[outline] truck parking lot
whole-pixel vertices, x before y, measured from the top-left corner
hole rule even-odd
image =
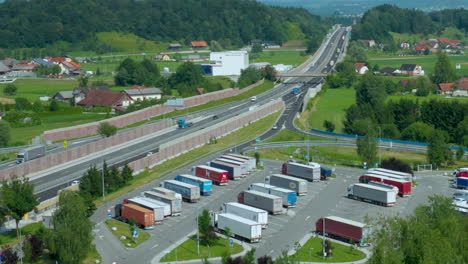
[[[316,220],[322,216],[333,215],[357,221],[364,222],[366,215],[373,216],[383,215],[410,214],[417,206],[426,202],[429,195],[436,194],[444,194],[451,197],[456,190],[449,187],[448,177],[441,177],[441,172],[416,173],[418,185],[410,197],[397,198],[395,206],[387,208],[350,199],[346,197],[349,184],[358,182],[358,177],[363,174],[364,170],[345,168],[336,168],[337,178],[324,182],[308,182],[308,194],[304,196],[298,196],[297,203],[295,208],[284,209],[285,213],[281,215],[269,215],[269,227],[262,231],[262,240],[258,243],[250,245],[257,249],[257,255],[267,254],[275,257],[279,255],[283,249],[289,249],[307,233],[314,230]],[[214,186],[212,196],[202,196],[198,203],[183,203],[181,215],[169,218],[149,232],[152,236],[148,241],[139,247],[130,251],[124,248],[108,230],[102,222],[97,225],[95,231],[97,235],[96,244],[111,259],[120,263],[156,263],[155,256],[162,252],[172,244],[182,239],[188,234],[196,229],[196,217],[205,208],[215,211],[220,211],[224,202],[236,202],[238,193],[245,190],[253,183],[264,183],[266,176],[281,172],[282,161],[264,161],[265,171],[258,171],[238,181],[230,181],[227,186]],[[146,187],[142,190],[137,190],[133,193],[128,194],[128,198],[137,195],[144,190],[148,190],[159,185],[160,180]],[[173,179],[177,174],[190,173],[191,166],[170,175],[165,179]],[[116,252],[121,252],[122,257],[116,256]],[[104,207],[102,218],[107,214]],[[109,204],[107,208],[111,208],[114,204]],[[273,239],[279,237],[282,239]]]

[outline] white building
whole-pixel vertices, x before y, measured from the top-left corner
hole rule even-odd
[[[246,69],[249,65],[249,59],[247,51],[228,51],[224,52],[213,52],[210,54],[210,58],[212,69],[212,76],[224,76],[239,75],[241,74],[241,70]]]
[[[161,99],[162,95],[162,91],[160,89],[156,88],[149,88],[143,87],[141,88],[133,88],[125,90],[126,93],[135,101],[139,101],[155,99]]]

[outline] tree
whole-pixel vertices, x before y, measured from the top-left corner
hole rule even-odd
[[[223,49],[219,42],[215,40],[212,40],[210,43],[210,50],[213,52],[219,52],[223,50]]]
[[[357,148],[357,152],[363,162],[367,162],[370,166],[372,166],[376,163],[377,159],[377,141],[375,137],[375,133],[371,132],[370,133],[368,132],[364,138],[358,138],[356,142]]]
[[[117,132],[117,127],[116,127],[112,125],[107,122],[102,122],[98,127],[98,134],[102,135],[104,137],[109,137],[116,134]]]
[[[273,259],[269,256],[265,255],[266,256],[263,256],[257,259],[257,264],[274,264],[274,263]]]
[[[247,68],[243,70],[241,70],[241,74],[239,78],[237,83],[240,88],[243,88],[248,86],[262,79],[264,75],[263,72],[254,68]]]
[[[256,160],[256,165],[259,166],[260,164],[260,162],[261,156],[259,152],[255,152],[254,155],[254,156]]]
[[[133,171],[126,163],[121,172],[121,177],[125,185],[126,184],[133,178]]]
[[[79,77],[78,78],[78,83],[79,87],[86,87],[88,86],[89,78],[90,77],[85,76],[81,76]]]
[[[92,167],[87,171],[86,172],[81,179],[80,186],[80,191],[84,196],[89,195],[90,198],[94,198],[100,196],[98,195],[102,195],[102,174],[95,166],[93,167]]]
[[[198,218],[198,227],[201,237],[201,241],[206,245],[213,245],[217,238],[212,225],[211,221],[211,217],[209,212],[207,209],[203,209],[202,213]]]
[[[403,130],[401,135],[404,140],[416,141],[421,142],[425,142],[427,141],[430,134],[433,130],[433,127],[425,123],[421,122],[415,122]]]
[[[96,73],[96,76],[98,76],[102,75],[102,73],[99,67],[97,67],[96,71],[95,75]]]
[[[326,131],[331,132],[333,132],[335,130],[335,126],[333,122],[326,120],[324,120],[323,125],[325,127]]]
[[[32,109],[32,105],[28,99],[19,97],[15,99],[15,109],[16,111],[20,111],[31,110]]]
[[[256,249],[254,248],[253,248],[247,252],[242,259],[245,264],[255,264],[255,253]]]
[[[54,112],[58,111],[60,110],[60,106],[58,102],[56,100],[52,100],[49,106],[49,111]]]
[[[456,74],[454,68],[453,68],[447,55],[443,53],[439,53],[438,55],[438,59],[435,65],[433,74],[431,77],[432,82],[436,84],[453,82],[456,78]]]
[[[413,174],[413,172],[410,165],[409,164],[397,159],[393,157],[392,158],[385,160],[382,161],[381,166],[382,168],[392,170],[409,173]]]
[[[14,83],[10,83],[6,85],[3,90],[4,95],[11,96],[15,96],[17,93],[17,89],[16,85],[12,84]]]
[[[442,131],[435,129],[430,134],[428,138],[427,157],[429,163],[434,165],[437,167],[450,160],[452,156],[452,153],[449,147],[446,143],[446,137]]]
[[[10,130],[11,130],[10,126],[8,122],[3,120],[0,120],[0,147],[6,147],[9,145],[11,138]]]
[[[348,49],[347,54],[353,62],[363,62],[367,61],[367,53],[365,49],[356,42],[351,42]]]
[[[418,78],[416,82],[415,87],[417,90],[415,95],[418,96],[424,96],[422,97],[429,95],[429,93],[433,90],[433,86],[429,79],[427,77],[423,76],[422,76]]]
[[[254,54],[263,52],[263,48],[262,44],[254,44],[252,47],[251,52],[254,53]]]
[[[270,65],[267,65],[264,70],[264,78],[273,82],[276,81],[276,71],[274,67]]]
[[[394,123],[390,123],[392,124],[383,124],[381,129],[382,137],[385,138],[399,139],[400,137],[400,133],[397,127]]]
[[[459,146],[459,147],[456,152],[456,156],[457,160],[461,160],[463,157],[465,153],[464,146]]]
[[[42,103],[40,101],[36,100],[33,104],[32,106],[32,110],[37,113],[42,112],[44,109]]]
[[[25,253],[26,255],[26,251],[29,258],[29,259],[25,261],[32,263],[36,262],[42,256],[43,252],[44,244],[43,242],[38,236],[34,235],[30,235],[24,243]]]
[[[18,263],[19,258],[16,252],[10,247],[8,247],[2,251],[0,255],[2,260],[2,263],[7,264],[14,264]]]
[[[61,191],[59,198],[59,205],[52,218],[52,222],[54,227],[52,231],[47,238],[47,244],[50,251],[55,258],[62,263],[68,264],[81,263],[86,257],[91,248],[93,237],[92,233],[93,225],[89,218],[86,217],[86,207],[81,196],[77,193],[66,191]]]
[[[358,105],[367,103],[374,107],[384,105],[385,99],[387,95],[385,89],[385,85],[382,78],[377,76],[372,75],[371,73],[366,73],[368,74],[363,75],[360,82],[356,87],[356,101]]]
[[[30,212],[34,210],[39,203],[37,196],[34,193],[34,185],[29,183],[28,178],[18,179],[20,178],[15,178],[9,182],[5,179],[2,183],[2,185],[0,188],[0,202],[8,214],[10,216],[15,220],[18,240],[19,240],[19,223],[25,214]]]

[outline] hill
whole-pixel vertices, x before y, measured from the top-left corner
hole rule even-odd
[[[102,32],[121,32],[130,33],[147,40],[163,42],[174,41],[187,43],[192,40],[217,40],[224,46],[245,44],[254,39],[261,39],[282,43],[289,40],[288,28],[300,29],[293,36],[312,35],[323,35],[326,31],[326,25],[322,25],[319,16],[313,15],[303,8],[290,8],[272,7],[250,0],[147,0],[143,1],[125,0],[11,0],[0,4],[0,17],[2,24],[0,43],[0,48],[39,48],[58,43],[64,42],[75,45],[80,42],[81,48],[88,50],[96,49],[102,37],[96,34]]]

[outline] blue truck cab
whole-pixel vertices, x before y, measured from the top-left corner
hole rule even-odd
[[[179,129],[183,129],[189,127],[193,125],[193,122],[189,122],[185,119],[180,119],[177,121],[178,127]]]
[[[292,93],[295,95],[299,94],[301,90],[300,88],[293,88]]]

